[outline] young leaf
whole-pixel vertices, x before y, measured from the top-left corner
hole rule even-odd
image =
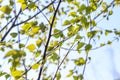
[[[33,70],[37,69],[39,69],[37,68],[41,65],[37,63],[32,65],[32,69],[35,69]]]
[[[74,61],[75,64],[79,66],[84,65],[86,61],[82,58],[78,58],[80,59]]]
[[[7,5],[3,6],[0,8],[0,12],[1,11],[6,14],[10,14],[12,10],[12,8],[11,8]]]
[[[59,72],[56,77],[56,80],[60,80],[61,77],[61,73]]]
[[[112,15],[113,13],[113,11],[111,9],[109,12],[109,15]]]
[[[91,44],[87,44],[85,47],[86,54],[87,53],[88,53],[92,47],[92,45]]]
[[[21,44],[23,43],[19,44],[19,48],[21,48],[25,47],[25,44]]]
[[[68,73],[67,77],[71,77],[73,74],[74,73],[73,70],[69,70],[69,75]]]
[[[11,74],[15,79],[19,79],[19,78],[23,73],[23,71],[19,70],[14,70],[16,71],[12,71]]]
[[[29,51],[33,52],[36,48],[34,44],[30,44],[26,47]]]
[[[37,51],[35,54],[35,57],[39,57],[41,53],[41,51]]]
[[[39,26],[36,26],[32,28],[32,32],[33,34],[37,34],[39,32],[40,28]]]
[[[72,23],[68,20],[65,20],[63,24],[63,26],[66,26],[71,24]]]
[[[86,44],[82,42],[78,42],[77,49],[78,50],[84,46]]]
[[[109,33],[113,33],[112,32],[111,30],[105,30],[105,34],[107,37]]]
[[[110,41],[108,41],[107,44],[110,45],[113,43]]]
[[[17,33],[10,33],[10,34],[14,39],[17,35]]]
[[[39,47],[40,47],[42,43],[42,39],[40,38],[36,41],[36,45]]]
[[[70,11],[69,16],[76,17],[77,13],[75,12],[71,12]]]

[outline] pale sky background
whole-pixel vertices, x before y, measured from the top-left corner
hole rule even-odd
[[[91,60],[89,64],[87,64],[86,71],[84,77],[85,75],[85,80],[120,80],[120,62],[119,64],[120,60],[120,42],[115,41],[112,45],[106,46],[93,51],[90,51],[89,57],[90,55],[91,59]],[[111,16],[110,17],[109,21],[104,20],[100,21],[98,26],[101,26],[99,27],[104,26],[101,28],[106,28],[104,29],[109,28],[107,29],[111,28],[110,29],[117,27],[116,28],[120,29],[120,6],[116,8],[114,8],[114,14]],[[74,80],[69,78],[67,79],[65,76],[60,80]],[[4,79],[0,77],[0,80],[4,80]],[[72,66],[72,64],[67,65],[70,66]],[[106,0],[109,1],[113,1],[111,0]],[[104,38],[103,39],[104,41]]]

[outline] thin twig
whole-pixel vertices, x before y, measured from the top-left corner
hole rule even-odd
[[[53,78],[53,80],[55,80],[56,77],[59,69],[63,63],[70,52],[74,44],[74,42],[70,47],[67,53],[64,57],[63,59],[57,68],[57,69]]]
[[[28,71],[27,70],[25,63],[25,60],[23,60],[23,64],[25,71],[26,72]],[[27,73],[26,73],[25,73],[25,79],[28,80],[27,77]]]
[[[16,17],[11,18],[11,19],[0,31],[0,33],[11,23],[14,19]]]
[[[44,53],[43,54],[42,65],[41,65],[39,73],[38,78],[37,80],[40,80],[42,72],[45,62],[47,49],[50,41],[52,30],[52,29],[56,16],[58,10],[61,2],[61,0],[59,0],[59,2],[54,14],[53,18],[51,23],[49,32],[48,37],[47,44],[46,42]]]
[[[98,15],[94,17],[93,20],[97,19],[103,12],[104,14],[104,11],[108,9],[110,6],[111,8],[111,4],[112,6],[115,1],[116,0],[114,0],[110,3],[110,5],[106,7],[107,8],[103,10],[98,14],[96,14]]]
[[[20,25],[26,22],[27,22],[35,17],[46,9],[52,4],[56,1],[54,0],[54,1],[50,3],[50,4],[46,6],[40,11],[36,13],[36,14],[29,18],[19,23],[14,25],[15,26]]]
[[[17,20],[19,16],[22,11],[22,10],[21,8],[18,14],[17,14],[14,21],[9,29],[2,38],[1,41],[3,41],[7,36],[12,29],[15,25],[15,23]]]

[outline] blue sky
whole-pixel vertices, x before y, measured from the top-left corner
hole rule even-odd
[[[91,60],[89,64],[87,64],[85,75],[85,80],[114,80],[118,78],[120,78],[120,63],[119,65],[120,57],[120,42],[116,42],[116,40],[112,45],[106,46],[90,52],[89,56],[91,57]],[[100,21],[98,26],[103,28],[104,29],[111,29],[116,28],[120,29],[120,7],[116,7],[115,9],[114,7],[114,12],[112,16],[110,17],[109,21],[106,21],[105,19],[101,21]],[[60,80],[73,80],[69,78],[67,79],[65,76]],[[67,65],[70,66],[72,66],[72,64]],[[103,40],[106,39],[104,36]],[[110,1],[112,0],[108,0],[106,1]],[[1,63],[4,64],[4,62]]]

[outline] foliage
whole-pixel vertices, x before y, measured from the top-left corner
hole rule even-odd
[[[10,70],[6,72],[4,69],[0,71],[0,78],[1,76],[5,79],[7,79],[11,78],[14,80],[28,80],[26,79],[35,80],[40,80],[42,77],[42,80],[61,80],[63,75],[62,70],[66,69],[69,62],[72,62],[74,68],[69,70],[69,74],[66,74],[66,78],[71,78],[74,80],[83,80],[85,76],[84,75],[85,69],[81,70],[74,69],[77,67],[83,67],[85,68],[87,64],[90,57],[89,58],[90,51],[104,46],[112,44],[114,40],[119,40],[120,36],[120,30],[116,29],[106,29],[108,28],[100,29],[98,27],[99,23],[96,21],[100,20],[99,17],[108,20],[114,13],[114,9],[115,5],[116,7],[120,5],[120,1],[118,0],[111,0],[111,4],[104,1],[106,0],[16,0],[0,0],[0,6],[1,4],[0,13],[0,52],[3,56],[2,60],[7,62],[8,66],[5,67],[9,69]],[[110,37],[111,35],[116,39],[112,40],[112,38],[102,41],[102,37]],[[76,53],[77,58],[72,59],[73,56],[70,57],[67,55],[74,54]],[[51,66],[51,65],[55,67],[55,68],[52,67],[49,71],[49,66]],[[80,55],[84,54],[87,57],[85,58]],[[31,77],[31,73],[36,75]],[[2,67],[5,66],[0,63],[1,67]],[[75,51],[75,53],[73,52],[71,51]],[[51,70],[52,68],[52,72],[51,74]]]

